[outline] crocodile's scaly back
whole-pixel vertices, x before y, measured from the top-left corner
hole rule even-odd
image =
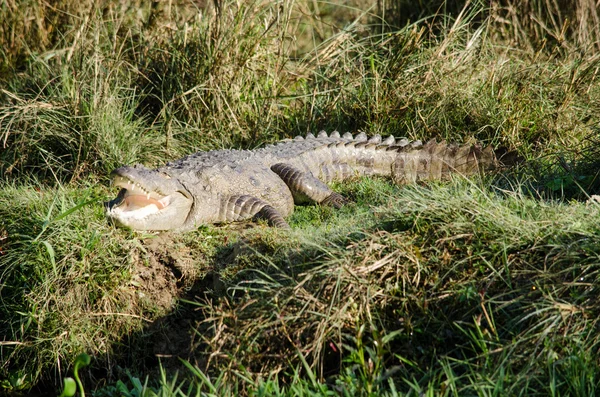
[[[377,135],[369,138],[363,133],[357,135],[320,132],[316,137],[311,134],[251,151],[223,150],[196,153],[154,170],[149,170],[141,166],[121,167],[113,172],[115,184],[122,188],[118,197],[107,204],[107,216],[120,225],[143,230],[190,230],[201,224],[237,221],[255,218],[264,218],[273,225],[283,227],[287,225],[284,218],[292,212],[294,204],[312,202],[340,207],[347,201],[325,184],[366,175],[390,176],[395,183],[401,184],[430,179],[444,179],[453,173],[471,175],[495,167],[496,159],[491,148],[482,149],[477,145],[454,145],[443,142],[429,141],[424,146],[421,142],[389,137],[385,140]]]

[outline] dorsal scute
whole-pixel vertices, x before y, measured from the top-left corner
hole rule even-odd
[[[368,139],[369,144],[370,143],[378,144],[381,143],[382,139],[381,135],[377,134],[375,135]]]
[[[391,145],[395,144],[395,139],[393,135],[391,135],[380,143],[387,145]]]
[[[411,143],[410,142],[407,137],[401,137],[396,140],[395,145],[398,146],[402,147],[406,146]]]
[[[357,142],[364,142],[368,140],[368,139],[367,135],[363,132],[361,132],[355,136],[354,140]]]

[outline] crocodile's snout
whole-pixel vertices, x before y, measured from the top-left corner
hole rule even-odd
[[[113,171],[113,185],[121,188],[117,196],[112,200],[105,203],[106,216],[116,225],[139,230],[166,230],[181,227],[184,223],[191,209],[193,201],[177,182],[171,178],[167,178],[162,174],[141,166],[129,167],[125,166]]]

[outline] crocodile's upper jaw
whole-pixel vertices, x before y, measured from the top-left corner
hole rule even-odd
[[[118,226],[139,230],[169,230],[183,228],[192,208],[193,200],[185,195],[180,191],[173,191],[166,195],[157,192],[144,187],[144,184],[117,173],[113,180],[113,185],[121,188],[116,198],[105,204],[107,217]]]

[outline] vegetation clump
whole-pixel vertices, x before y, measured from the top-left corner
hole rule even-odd
[[[89,369],[77,376],[78,389],[104,395],[171,395],[210,394],[451,395],[489,394],[594,395],[598,385],[600,230],[599,120],[600,107],[598,10],[593,2],[520,2],[426,2],[409,9],[401,2],[348,1],[342,4],[306,0],[189,2],[61,1],[0,4],[0,249],[0,383],[6,392],[53,388],[58,392],[77,357],[92,357]],[[111,170],[123,164],[157,165],[195,151],[234,147],[249,148],[321,129],[489,144],[506,149],[516,164],[484,178],[400,187],[369,178],[335,187],[354,202],[341,210],[302,206],[290,217],[291,231],[246,226],[204,227],[184,235],[154,235],[115,229],[104,220],[102,203],[114,194],[107,181]]]

